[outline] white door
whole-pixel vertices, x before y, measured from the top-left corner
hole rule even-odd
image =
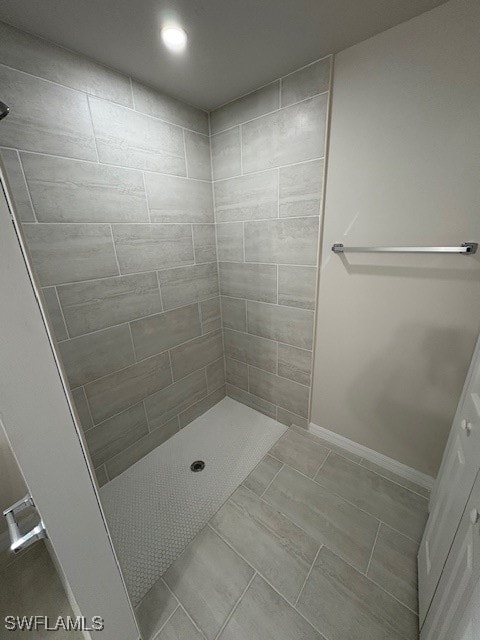
[[[420,625],[424,622],[436,590],[473,484],[480,465],[480,340],[473,358],[459,405],[456,414],[445,453],[430,504],[430,514],[421,544],[418,557],[419,571],[419,603]]]
[[[461,636],[461,624],[464,619],[464,614],[480,576],[480,475],[479,473],[463,514],[437,589],[421,632],[421,640],[453,640]]]
[[[136,640],[139,636],[134,616],[102,513],[96,488],[70,397],[37,292],[20,232],[12,216],[12,206],[6,191],[6,182],[0,166],[0,420],[29,491],[46,526],[49,543],[60,566],[76,611],[88,619],[97,616],[103,617],[105,628],[100,632],[92,632],[91,637],[100,640]],[[4,629],[1,620],[0,637]]]

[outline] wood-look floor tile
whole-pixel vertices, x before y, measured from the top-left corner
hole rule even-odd
[[[309,477],[313,478],[318,470],[329,454],[329,449],[321,445],[306,438],[302,435],[293,430],[289,429],[277,442],[269,452],[272,456],[294,468]]]
[[[243,485],[258,495],[262,495],[265,490],[283,465],[281,462],[272,457],[267,454],[260,462],[244,481]]]

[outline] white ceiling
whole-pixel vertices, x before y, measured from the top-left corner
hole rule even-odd
[[[215,107],[325,55],[339,51],[443,3],[446,0],[2,0],[0,4],[0,18],[6,22],[86,55],[192,104],[208,109]],[[187,31],[189,39],[187,52],[180,56],[167,52],[159,39],[160,26],[166,21],[176,21]]]

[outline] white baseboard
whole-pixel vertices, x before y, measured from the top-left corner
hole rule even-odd
[[[411,481],[427,489],[432,490],[435,480],[434,478],[385,455],[375,451],[367,447],[313,423],[309,423],[309,431],[327,441],[382,467],[387,470],[392,472],[407,480]]]

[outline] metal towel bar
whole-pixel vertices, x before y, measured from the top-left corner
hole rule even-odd
[[[376,247],[349,247],[342,244],[334,244],[331,250],[335,253],[396,253],[400,252],[413,253],[452,253],[468,255],[475,254],[478,247],[478,243],[470,242],[466,242],[459,246],[420,246]]]

